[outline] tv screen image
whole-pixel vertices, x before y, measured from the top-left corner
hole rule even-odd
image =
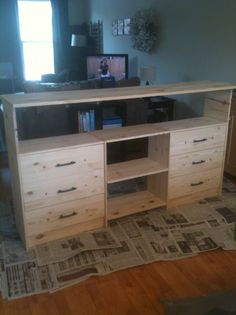
[[[124,54],[103,54],[101,55],[93,55],[87,56],[87,78],[88,80],[97,79],[107,79],[105,78],[113,79],[116,81],[128,78],[128,55]]]

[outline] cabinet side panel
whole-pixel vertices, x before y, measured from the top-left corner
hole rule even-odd
[[[162,173],[153,175],[147,177],[147,183],[148,191],[149,191],[154,195],[158,197],[163,201],[166,202],[167,198],[168,180],[168,173],[166,172]]]
[[[204,108],[204,116],[216,119],[220,121],[222,121],[226,122],[229,120],[229,116],[231,104],[232,94],[232,90],[228,90],[230,91],[224,91],[207,93],[205,97]]]
[[[170,137],[169,134],[165,135],[160,135],[148,138],[148,157],[153,160],[159,162],[162,166],[168,167],[169,146]]]
[[[236,176],[236,93],[234,92],[232,100],[229,127],[227,143],[227,149],[225,167],[225,171],[230,174]]]
[[[20,179],[18,159],[18,144],[16,122],[15,111],[12,105],[6,102],[3,102],[4,114],[4,123],[5,127],[6,139],[8,153],[10,172],[11,170],[11,183],[12,189],[13,203],[15,218],[17,229],[23,241],[25,242],[25,229],[24,222],[23,205],[22,200]]]

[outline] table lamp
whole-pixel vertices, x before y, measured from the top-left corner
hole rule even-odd
[[[141,67],[140,70],[140,77],[142,81],[146,81],[146,85],[149,85],[150,83],[150,81],[154,81],[156,78],[156,68],[152,66],[148,66],[150,67]]]
[[[87,45],[87,39],[86,35],[76,34],[72,34],[71,39],[71,46],[74,47],[86,47]]]

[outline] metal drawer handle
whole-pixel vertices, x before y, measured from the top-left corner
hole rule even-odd
[[[72,188],[64,190],[58,190],[57,193],[59,194],[60,193],[64,193],[76,190],[77,188],[76,187],[72,187]]]
[[[72,161],[67,163],[61,164],[59,163],[54,166],[56,167],[60,167],[72,165],[77,163],[74,161]]]
[[[207,138],[202,138],[204,139],[194,140],[193,141],[194,143],[203,142],[207,141]]]
[[[203,184],[204,182],[201,181],[197,183],[191,183],[191,186],[198,186]]]
[[[193,161],[192,164],[193,165],[201,164],[207,162],[205,160],[201,160],[199,161],[195,161],[197,162]]]
[[[73,211],[75,212],[70,213],[72,214],[65,215],[61,215],[60,214],[59,219],[63,219],[77,215],[77,212]]]

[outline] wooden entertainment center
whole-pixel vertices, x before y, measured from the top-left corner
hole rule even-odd
[[[82,231],[105,227],[109,220],[150,209],[164,206],[170,207],[208,197],[218,196],[221,192],[232,91],[236,86],[232,84],[209,82],[190,82],[177,84],[86,90],[4,95],[3,99],[6,136],[12,180],[12,188],[16,226],[27,249],[41,243],[75,234]],[[177,96],[184,95],[201,95],[202,115],[189,119],[131,126],[97,131],[86,133],[19,141],[17,130],[17,110],[21,108],[73,104],[95,104],[99,102],[171,95]],[[136,159],[130,159],[120,162],[107,164],[107,149],[110,144],[121,142],[128,146],[134,139],[146,139],[148,147],[146,156]],[[108,199],[108,188],[115,183],[145,177],[147,189],[113,197]]]

